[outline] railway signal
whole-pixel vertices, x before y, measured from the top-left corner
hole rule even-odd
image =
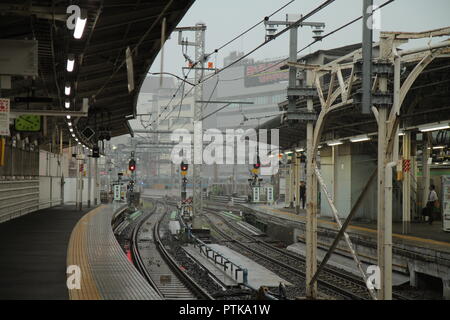
[[[134,159],[131,159],[129,162],[129,169],[132,173],[133,172],[136,170],[136,163]]]
[[[261,166],[261,164],[259,156],[257,156],[257,160],[256,161],[253,165],[252,173],[255,175],[259,174],[259,170]]]
[[[257,160],[255,164],[253,164],[254,169],[259,169],[261,165],[260,160],[258,155]]]
[[[180,165],[181,173],[182,175],[186,175],[187,173],[188,168],[188,164],[186,164],[183,162],[182,161]]]
[[[181,187],[181,199],[184,200],[185,200],[187,195],[186,191],[187,179],[186,177],[183,177],[181,181],[182,182]],[[185,176],[187,175],[188,165],[183,162],[181,162],[180,167],[181,171],[181,175]]]

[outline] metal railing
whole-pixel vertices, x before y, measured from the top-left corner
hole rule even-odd
[[[222,254],[209,246],[193,234],[191,228],[187,226],[183,219],[182,219],[178,213],[178,218],[181,224],[188,232],[188,237],[193,240],[194,247],[199,248],[200,254],[205,256],[208,260],[212,260],[216,266],[218,263],[223,269],[226,274],[230,267],[231,274],[234,275],[234,280],[239,283],[238,277],[238,273],[242,271],[242,283],[246,285],[248,284],[248,270],[237,264],[233,262]],[[218,261],[220,258],[220,262]],[[212,255],[209,254],[212,253]]]
[[[242,284],[248,284],[248,270],[237,264],[233,262],[222,254],[209,246],[205,243],[192,234],[190,229],[188,227],[189,233],[189,237],[194,240],[194,247],[199,248],[199,252],[203,255],[208,259],[214,262],[215,265],[220,265],[223,269],[225,273],[228,273],[228,269],[230,268],[231,273],[233,276],[235,281],[239,283],[239,277],[238,273],[242,271]]]

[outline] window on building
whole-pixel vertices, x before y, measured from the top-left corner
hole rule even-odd
[[[256,99],[255,104],[260,105],[264,105],[269,103],[269,101],[268,96],[260,96],[256,97]]]
[[[281,102],[287,99],[285,94],[280,94],[272,96],[272,103],[276,103],[276,104]]]
[[[176,118],[172,118],[172,125],[181,125],[190,124],[192,122],[192,118],[188,117],[180,117]]]
[[[165,119],[167,120],[163,120],[159,122],[159,126],[162,126],[167,127],[169,124],[169,119]]]
[[[178,108],[178,110],[185,111],[191,111],[191,105],[187,104],[184,104],[179,107],[176,107],[176,111]]]

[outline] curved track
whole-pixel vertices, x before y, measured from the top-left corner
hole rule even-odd
[[[225,239],[231,242],[241,248],[246,250],[257,257],[277,266],[277,267],[286,271],[296,277],[305,278],[305,258],[301,256],[273,246],[261,240],[249,235],[226,218],[216,212],[216,210],[206,209],[205,211],[214,215],[214,218],[219,219],[222,224],[228,228],[230,232],[225,232],[222,228],[218,228],[216,223],[213,222],[209,216],[205,216],[210,222],[212,228]],[[318,279],[318,283],[324,293],[346,299],[371,299],[364,282],[345,273],[339,271],[333,268],[325,268]],[[395,293],[394,299],[406,299]]]
[[[131,244],[133,256],[136,265],[140,271],[162,298],[171,300],[192,299],[212,300],[213,298],[191,278],[185,272],[181,270],[176,262],[167,251],[161,241],[160,234],[160,223],[169,209],[164,203],[157,201],[153,201],[154,205],[153,212],[140,220],[133,232]]]

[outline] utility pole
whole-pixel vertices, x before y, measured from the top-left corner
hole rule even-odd
[[[317,196],[317,181],[314,176],[315,160],[315,156],[313,148],[314,127],[317,117],[314,111],[313,104],[313,97],[317,95],[317,92],[313,86],[313,78],[312,71],[308,70],[306,73],[306,86],[297,83],[297,63],[298,27],[309,26],[313,28],[314,38],[320,40],[325,24],[321,22],[304,22],[293,26],[290,30],[289,63],[289,84],[287,90],[288,102],[287,111],[282,121],[287,122],[294,120],[306,122],[307,132],[307,164],[306,187],[306,199],[307,203],[306,218],[306,291],[307,298],[312,299],[317,298],[317,282],[311,283],[312,277],[316,273],[317,265]],[[274,26],[281,25],[292,25],[301,18],[301,15],[286,15],[286,21],[265,21],[267,34],[269,38],[275,32]],[[307,100],[307,111],[301,111],[297,109],[296,102],[299,97],[305,97]],[[294,179],[298,180],[298,163],[297,154],[295,151],[293,158]],[[299,181],[294,181],[293,185],[297,190]],[[296,208],[299,212],[299,206],[297,206],[299,199],[296,199]],[[290,194],[299,194],[296,190]]]
[[[205,70],[204,66],[205,60],[205,37],[206,25],[197,22],[196,26],[176,28],[175,31],[179,31],[179,36],[178,43],[183,46],[195,46],[195,62],[191,65],[195,71],[194,83],[197,85],[194,88],[194,97],[195,101],[194,110],[194,126],[193,130],[194,150],[193,173],[192,177],[193,183],[193,226],[195,226],[195,218],[202,214],[203,203],[202,194],[201,174],[202,152],[202,136],[203,132],[202,127],[202,112],[203,102],[199,102],[203,100],[203,86],[202,82]],[[182,31],[195,31],[195,41],[192,42],[182,39]]]
[[[372,14],[373,0],[364,0],[363,5],[363,14],[362,47],[363,64],[362,69],[362,114],[370,114],[372,105],[371,99],[372,77],[372,40],[373,36],[372,27]]]
[[[317,282],[311,283],[312,278],[317,270],[317,211],[316,213],[317,192],[313,192],[318,189],[316,179],[314,179],[315,156],[313,148],[314,126],[315,120],[307,120],[307,165],[306,188],[306,201],[307,205],[306,210],[306,235],[305,239],[306,245],[306,297],[312,299],[317,299]],[[307,70],[306,81],[307,86],[312,86],[313,79],[312,71]],[[313,100],[311,95],[307,99],[307,111],[311,113],[314,111],[313,106]]]

